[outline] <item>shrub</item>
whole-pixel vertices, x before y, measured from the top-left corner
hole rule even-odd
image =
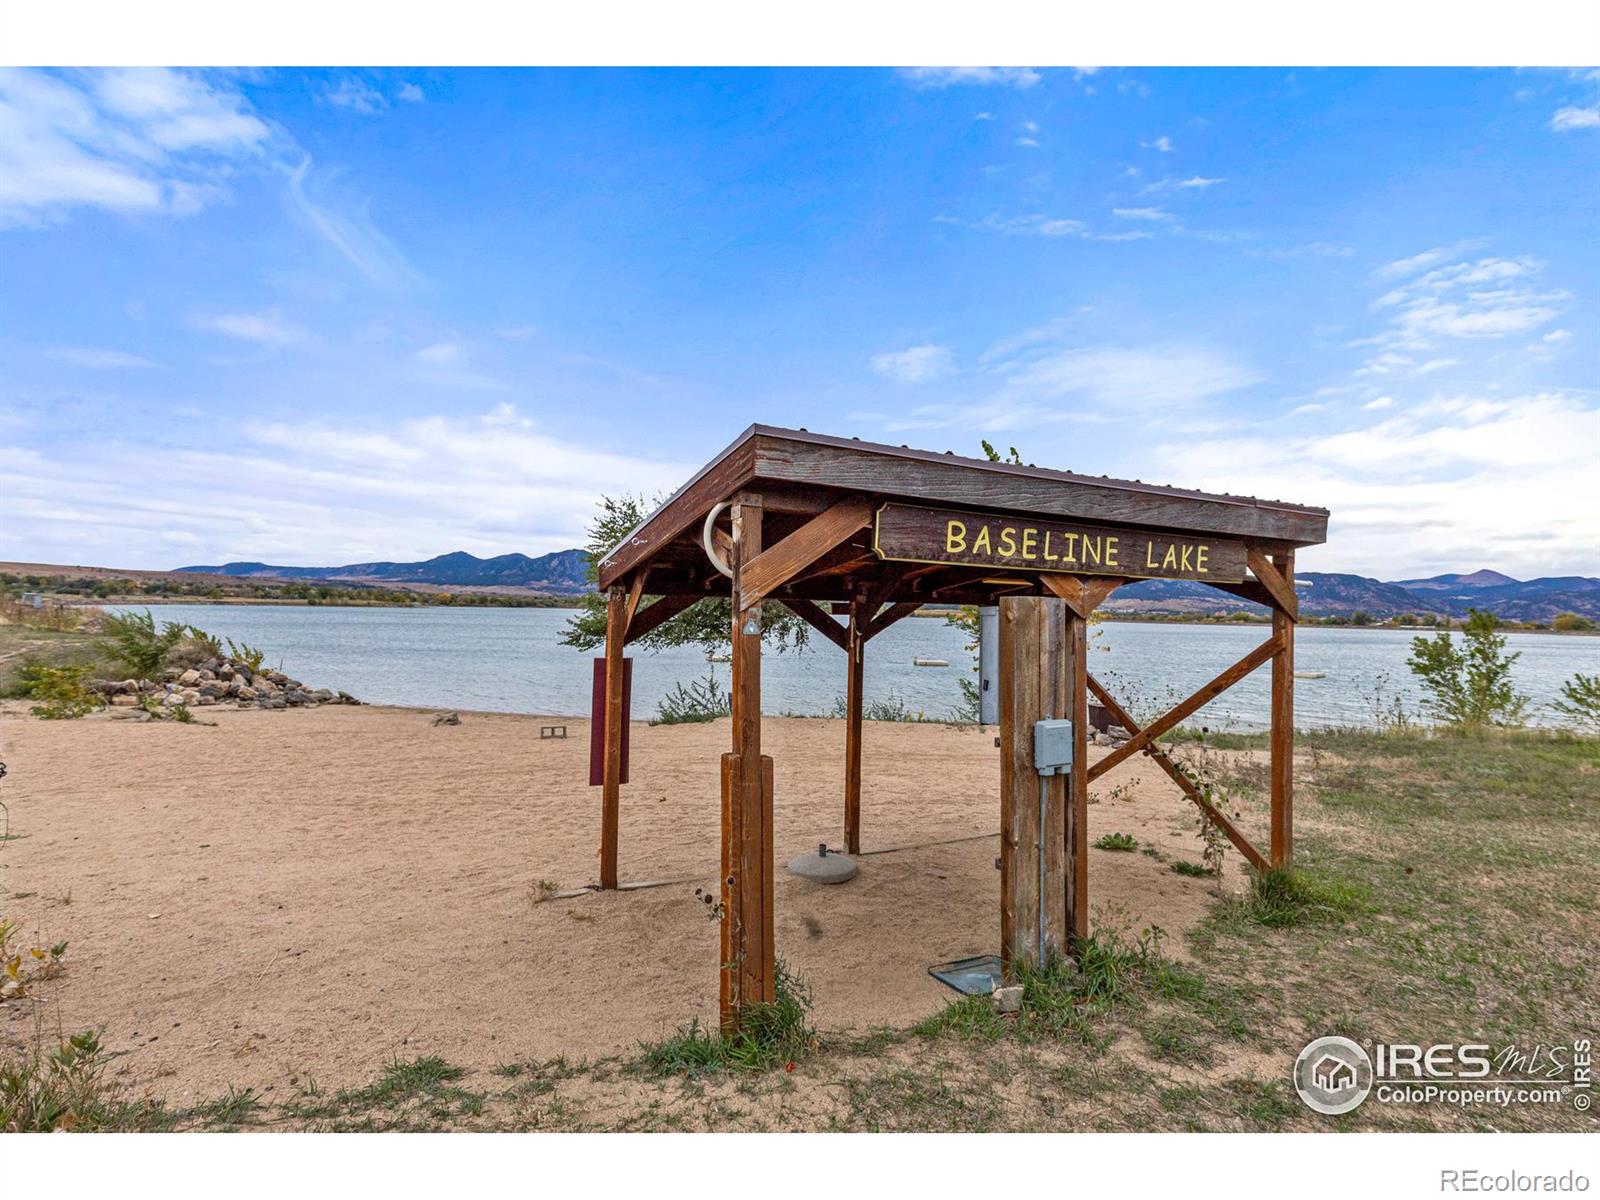
[[[124,668],[129,676],[140,679],[153,678],[165,664],[168,653],[191,631],[189,626],[176,622],[165,622],[158,631],[152,612],[147,610],[108,615],[103,624],[101,647],[108,657]]]
[[[21,684],[26,695],[40,701],[29,709],[34,715],[44,719],[74,719],[82,717],[101,706],[101,699],[86,688],[85,681],[90,668],[85,665],[54,667],[33,663],[23,666],[21,673]]]
[[[1137,848],[1137,841],[1132,835],[1125,833],[1108,833],[1099,838],[1094,844],[1096,848],[1113,851],[1133,852]]]
[[[1510,676],[1511,667],[1521,654],[1505,652],[1505,637],[1497,632],[1499,622],[1493,614],[1472,609],[1459,645],[1445,632],[1413,639],[1408,665],[1419,680],[1426,696],[1424,707],[1436,718],[1461,730],[1474,730],[1489,725],[1520,725],[1528,704],[1527,697],[1515,692]]]
[[[1600,734],[1600,675],[1586,675],[1578,673],[1561,687],[1562,698],[1553,702],[1551,707],[1565,717],[1569,723],[1584,731]]]
[[[706,723],[731,714],[731,697],[717,682],[714,675],[703,681],[693,681],[687,687],[680,683],[660,701],[653,724]]]
[[[1572,612],[1564,612],[1557,615],[1553,620],[1551,626],[1555,631],[1564,632],[1580,632],[1591,631],[1596,628],[1596,623],[1591,619]]]

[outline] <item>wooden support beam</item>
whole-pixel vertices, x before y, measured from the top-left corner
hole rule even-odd
[[[893,605],[878,614],[865,626],[864,638],[869,641],[893,624],[917,611],[921,606],[921,602],[902,602]]]
[[[734,572],[733,587],[731,676],[732,752],[723,758],[723,855],[721,941],[720,1012],[723,1031],[737,1031],[742,1010],[753,1004],[770,1003],[775,995],[771,760],[761,755],[760,604],[744,587],[746,566],[761,555],[763,509],[752,497],[733,506],[730,563]]]
[[[1192,779],[1170,758],[1159,744],[1153,742],[1145,747],[1145,753],[1157,763],[1211,822],[1220,828],[1243,857],[1259,870],[1267,868],[1267,861],[1221,811],[1212,805]],[[1142,732],[1141,728],[1094,676],[1089,673],[1086,680],[1089,689],[1108,711],[1112,718],[1133,736]]]
[[[1064,908],[1066,927],[1077,944],[1088,937],[1089,899],[1088,882],[1088,736],[1090,728],[1087,686],[1088,618],[1093,609],[1081,614],[1070,611],[1066,617],[1071,707],[1070,716],[1073,723],[1073,761],[1066,794]],[[1100,581],[1111,583],[1105,590],[1107,595],[1120,581]]]
[[[699,595],[667,595],[659,598],[652,603],[639,609],[628,624],[625,642],[631,643],[645,636],[684,611],[704,597]]]
[[[1001,766],[1001,949],[1008,972],[1014,963],[1048,961],[1067,952],[1072,932],[1067,909],[1071,892],[1065,857],[1072,839],[1068,779],[1065,775],[1040,776],[1033,765],[1033,726],[1042,719],[1072,716],[1070,643],[1065,606],[1058,598],[1008,596],[1000,601],[999,681]]]
[[[1040,574],[1042,584],[1057,596],[1064,600],[1071,611],[1080,618],[1087,620],[1115,589],[1130,581],[1121,578],[1099,577],[1082,577],[1051,572]]]
[[[1088,777],[1091,782],[1133,755],[1141,752],[1158,737],[1175,727],[1193,713],[1276,655],[1283,644],[1279,636],[1272,637],[1172,709],[1155,720],[1142,731],[1090,768]]]
[[[741,585],[744,602],[748,605],[759,603],[771,592],[869,524],[872,516],[871,502],[864,496],[852,496],[839,501],[775,544],[747,561],[742,568]]]
[[[1239,583],[1205,581],[1206,586],[1258,603],[1270,609],[1276,607],[1276,600],[1272,593],[1257,579],[1251,578]]]
[[[603,889],[616,889],[618,881],[618,852],[622,761],[624,652],[628,607],[627,593],[620,587],[611,587],[607,600],[607,631],[605,661],[604,764],[603,771],[599,882]]]
[[[851,604],[846,644],[847,662],[844,801],[844,835],[846,853],[856,855],[861,853],[860,822],[863,715],[864,650],[868,637],[867,620],[870,615],[864,597],[858,596]]]
[[[1291,867],[1293,858],[1294,640],[1295,622],[1293,613],[1280,608],[1273,613],[1274,638],[1279,647],[1272,664],[1270,752],[1271,832],[1271,860],[1274,867]],[[1275,555],[1271,567],[1293,596],[1294,556],[1292,550]]]
[[[784,598],[781,602],[810,626],[848,654],[847,630],[836,621],[813,600]]]
[[[1290,622],[1297,620],[1298,600],[1292,581],[1292,551],[1285,556],[1291,565],[1289,569],[1290,578],[1286,578],[1277,566],[1258,550],[1251,546],[1247,550],[1247,562],[1253,574],[1270,596],[1272,605],[1276,610],[1286,616]]]

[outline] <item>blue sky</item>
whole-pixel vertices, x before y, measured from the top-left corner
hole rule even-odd
[[[1490,566],[1519,576],[1600,572],[1600,202],[1600,73],[1580,71],[967,69],[961,70],[0,72],[0,558],[155,568],[244,557],[313,564],[576,545],[599,493],[669,490],[753,420],[969,454],[985,436],[1045,465],[1322,504],[1334,510],[1329,545],[1303,554],[1302,567],[1396,577]]]

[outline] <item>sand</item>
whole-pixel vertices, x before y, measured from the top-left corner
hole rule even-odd
[[[430,712],[366,706],[278,712],[206,710],[207,727],[119,720],[38,721],[15,702],[0,707],[0,755],[12,772],[0,785],[14,839],[0,846],[0,913],[46,942],[69,940],[66,973],[41,988],[51,1025],[100,1027],[124,1077],[177,1104],[216,1096],[232,1084],[282,1099],[313,1078],[324,1089],[369,1081],[392,1055],[438,1054],[469,1069],[560,1054],[576,1059],[628,1051],[694,1017],[715,1021],[718,927],[693,891],[714,888],[719,850],[718,755],[729,745],[729,724],[632,728],[632,782],[623,789],[621,859],[624,880],[686,880],[652,889],[537,902],[542,882],[570,889],[596,878],[599,790],[587,786],[588,725],[584,720],[464,713],[461,726],[433,726]],[[843,725],[839,721],[768,718],[763,748],[775,758],[778,952],[813,984],[818,1025],[835,1029],[907,1024],[940,1008],[953,994],[926,974],[930,963],[998,949],[998,766],[992,731],[869,722],[865,736],[862,869],[855,882],[831,889],[787,876],[780,864],[823,841],[840,844]],[[1160,924],[1173,951],[1211,904],[1213,883],[1179,876],[1151,856],[1091,850],[1091,898],[1097,922],[1130,930]],[[1175,857],[1199,858],[1193,809],[1157,769],[1141,758],[1100,781],[1089,836],[1125,831]],[[0,1038],[17,1043],[32,1030],[26,1003],[0,1006]],[[565,723],[567,740],[540,740],[539,724]],[[1264,836],[1262,814],[1246,814],[1247,833]]]

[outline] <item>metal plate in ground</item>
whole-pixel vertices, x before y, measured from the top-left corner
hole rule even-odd
[[[1003,969],[1000,957],[992,954],[966,958],[932,966],[929,970],[930,975],[963,995],[986,995],[992,993],[1001,981]]]

